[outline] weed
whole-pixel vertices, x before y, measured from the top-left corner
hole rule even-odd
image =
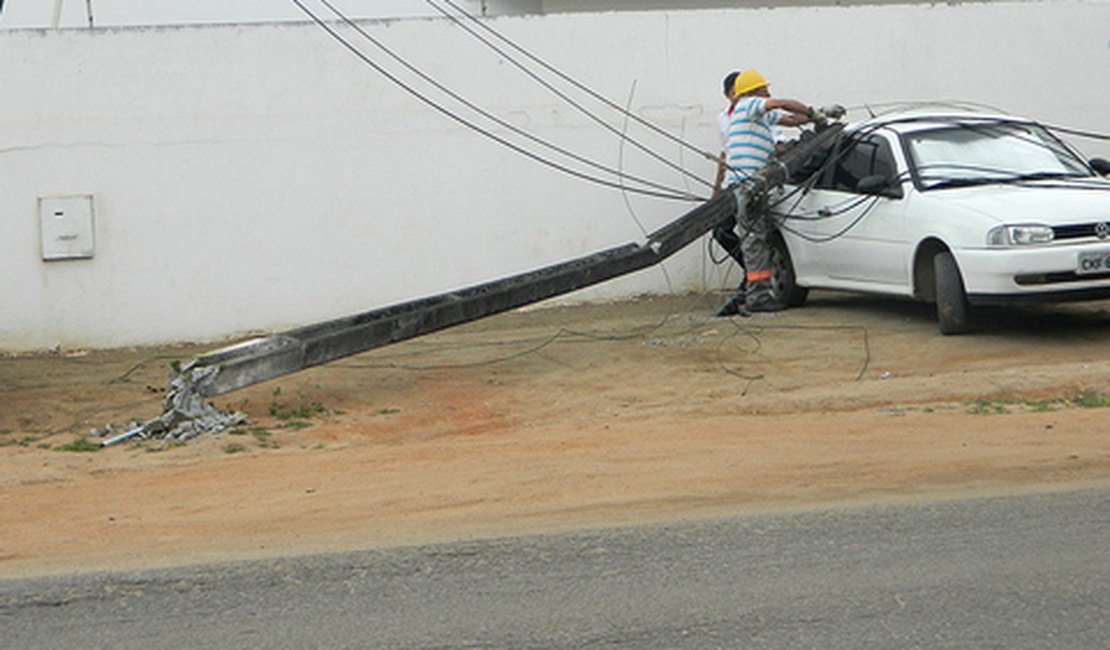
[[[1012,397],[995,398],[991,399],[985,398],[976,399],[966,403],[968,412],[974,414],[994,414],[1009,413],[1012,407],[1018,407],[1033,412],[1055,412],[1068,407],[1097,408],[1110,407],[1110,394],[1093,391],[1084,391],[1068,397],[1052,397],[1041,399],[1031,399]]]
[[[246,451],[246,447],[242,445],[238,444],[228,444],[223,447],[223,451],[228,454],[240,453]]]
[[[1060,410],[1065,401],[1059,398],[1046,398],[1048,399],[1036,400],[1027,400],[1026,404],[1033,412],[1054,412]]]
[[[295,407],[277,402],[270,403],[269,412],[270,415],[282,420],[310,418],[314,416],[326,413],[327,409],[318,401],[308,402]]]
[[[99,452],[102,448],[99,444],[91,441],[87,438],[79,437],[69,443],[55,447],[55,451],[81,452]]]
[[[388,415],[397,413],[401,412],[401,408],[391,407],[386,407],[373,412],[374,415]]]
[[[1083,408],[1101,408],[1110,407],[1110,394],[1097,391],[1083,391],[1074,396],[1071,401]]]
[[[148,453],[156,453],[179,447],[183,447],[187,444],[185,441],[175,440],[165,440],[158,444],[153,441],[144,442],[137,444],[137,448],[142,448]]]
[[[299,419],[302,420],[310,418],[314,416],[327,413],[327,409],[318,401],[307,402],[302,400],[301,404],[297,406],[292,406],[277,399],[281,394],[281,388],[277,387],[273,392],[274,399],[269,406],[268,411],[270,416],[283,420]]]
[[[995,400],[980,398],[968,402],[968,413],[979,415],[1000,414],[1009,413],[1006,400]]]
[[[258,428],[254,428],[250,431],[255,438],[260,448],[269,449],[276,449],[280,446],[269,438],[273,434],[265,429]]]

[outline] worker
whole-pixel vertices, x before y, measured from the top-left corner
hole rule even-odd
[[[772,98],[767,81],[755,70],[745,70],[735,77],[733,89],[735,100],[732,108],[726,145],[727,186],[733,186],[757,172],[766,165],[775,149],[774,126],[798,126],[812,121],[813,110],[797,100]],[[745,278],[747,283],[744,307],[747,312],[773,312],[782,310],[786,306],[773,294],[771,285],[770,230],[766,205],[761,203],[766,197],[750,198],[746,187],[743,195],[735,188],[738,202],[747,203],[747,209],[741,211],[742,249],[743,259],[747,262]]]
[[[716,195],[722,187],[726,172],[725,159],[725,149],[727,145],[728,131],[732,110],[736,102],[736,98],[734,94],[735,80],[740,73],[739,71],[733,71],[724,77],[723,84],[723,90],[727,103],[717,117],[718,137],[720,148],[720,156],[718,161],[716,177],[712,193]]]
[[[740,287],[714,315],[721,317],[730,316],[738,314],[746,299],[746,280],[744,272],[745,267],[742,252],[741,240],[735,229],[737,224],[735,216],[731,216],[715,226],[712,232],[713,238],[739,266],[741,274]],[[720,148],[716,177],[713,189],[713,196],[717,195],[721,189],[726,174],[725,153],[732,110],[736,102],[734,91],[736,78],[741,72],[734,71],[726,75],[723,81],[723,90],[727,103],[718,116],[718,133]]]

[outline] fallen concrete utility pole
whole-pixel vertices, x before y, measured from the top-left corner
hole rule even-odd
[[[184,392],[194,399],[214,396],[359,353],[440,330],[588,287],[659,263],[710,231],[717,224],[745,209],[756,196],[785,182],[791,170],[801,168],[815,154],[831,144],[843,125],[834,124],[815,132],[806,132],[773,162],[733,192],[724,192],[649,235],[645,243],[632,243],[508,278],[259,338],[209,352],[176,366],[171,377],[172,394],[180,401]]]

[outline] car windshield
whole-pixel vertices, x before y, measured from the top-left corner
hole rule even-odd
[[[1062,177],[1089,176],[1089,171],[1083,161],[1044,128],[1034,124],[1002,121],[961,122],[945,127],[914,132],[904,136],[910,158],[923,189],[931,189]]]

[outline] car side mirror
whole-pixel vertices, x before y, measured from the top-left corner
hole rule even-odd
[[[1089,165],[1098,173],[1102,175],[1110,175],[1110,160],[1102,158],[1094,158],[1089,161]]]
[[[894,198],[901,198],[903,194],[900,184],[895,184],[893,178],[882,175],[871,175],[861,178],[856,185],[856,191],[863,194],[879,195]]]

